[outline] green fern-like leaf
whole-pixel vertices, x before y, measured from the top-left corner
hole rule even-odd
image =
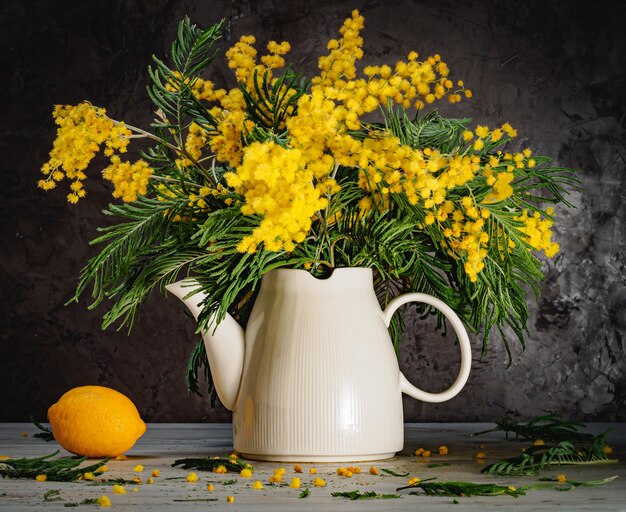
[[[265,141],[260,136],[263,127],[267,130],[266,135],[273,134],[278,134],[285,131],[284,123],[288,114],[293,115],[296,111],[296,105],[299,98],[305,93],[309,83],[299,74],[294,73],[288,68],[282,75],[272,82],[267,71],[260,77],[255,69],[253,77],[254,90],[248,90],[245,84],[239,83],[241,88],[247,108],[248,115],[255,123],[260,130],[250,135],[252,140]]]
[[[463,119],[448,119],[441,116],[435,108],[421,117],[417,117],[412,121],[407,117],[405,109],[393,109],[389,101],[385,113],[386,128],[394,135],[398,137],[403,144],[415,148],[436,148],[445,153],[450,153],[460,145],[461,135],[471,120],[467,118]]]
[[[82,271],[76,292],[71,301],[76,301],[92,285],[92,303],[90,309],[97,307],[103,300],[111,295],[110,291],[124,287],[126,279],[136,266],[142,256],[149,252],[154,245],[166,240],[172,228],[171,217],[184,210],[185,206],[181,201],[164,202],[140,197],[135,203],[125,203],[121,205],[110,205],[103,213],[108,216],[115,217],[123,221],[98,230],[103,233],[91,242],[92,245],[106,244],[99,254],[91,259]]]
[[[603,463],[614,463],[618,461],[608,459],[604,453],[602,443],[602,452],[594,447],[582,447],[566,441],[562,441],[555,445],[532,446],[519,456],[513,457],[498,461],[483,468],[481,472],[506,476],[534,475],[555,465],[583,465]]]
[[[485,431],[472,434],[474,436],[481,435],[485,433],[498,431],[505,432],[507,439],[510,433],[515,433],[515,439],[535,441],[540,440],[547,442],[557,443],[561,441],[569,441],[575,443],[581,443],[592,444],[596,442],[599,436],[595,436],[589,433],[579,431],[586,426],[581,422],[571,421],[561,417],[558,414],[550,413],[533,418],[527,422],[518,422],[508,418],[504,418],[496,423],[496,427]]]
[[[157,57],[153,57],[155,68],[149,67],[148,72],[152,83],[148,88],[149,96],[157,107],[174,119],[167,128],[182,132],[185,118],[192,113],[196,119],[211,127],[215,126],[216,122],[195,98],[192,92],[192,88],[200,73],[206,69],[216,57],[217,53],[213,47],[219,36],[223,20],[205,31],[191,24],[189,18],[185,17],[179,24],[177,38],[172,45],[171,55],[173,70]]]
[[[424,494],[430,496],[455,496],[459,497],[484,496],[495,496],[508,495],[516,498],[524,494],[528,488],[527,486],[518,488],[487,483],[488,484],[459,481],[439,482],[431,481],[435,479],[425,479],[415,484],[401,487],[395,490],[398,491],[409,489],[415,489],[408,494],[413,495]]]
[[[359,500],[382,499],[397,499],[403,497],[397,494],[385,494],[377,493],[373,491],[364,491],[354,490],[356,491],[342,492],[333,492],[330,494],[334,497],[340,497],[347,498],[352,501]]]

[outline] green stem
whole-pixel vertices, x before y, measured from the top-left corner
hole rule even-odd
[[[159,181],[174,183],[179,184],[181,180],[166,177],[162,176],[152,175],[151,179]],[[192,186],[197,188],[201,188],[201,186],[202,185],[191,182],[184,183],[188,186]]]
[[[597,460],[581,461],[573,461],[561,460],[555,463],[559,465],[586,465],[609,464],[615,464],[619,462],[619,459],[595,459]]]
[[[165,140],[149,132],[135,126],[124,123],[128,129],[137,133],[144,137],[155,141],[163,145],[174,152],[190,160],[198,169],[203,176],[209,181],[211,185],[215,187],[217,184],[213,178],[201,164],[201,163],[190,155],[183,146],[181,141],[179,140],[180,146],[178,147],[171,144]],[[121,122],[113,120],[114,124],[119,124]]]
[[[502,430],[498,427],[496,427],[494,428],[478,432],[472,433],[471,432],[470,437],[474,437],[485,434]]]

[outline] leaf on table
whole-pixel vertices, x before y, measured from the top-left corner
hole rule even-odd
[[[194,499],[175,499],[172,501],[177,502],[209,502],[218,501],[218,498],[196,498]]]
[[[392,476],[399,477],[407,477],[410,473],[408,472],[401,474],[388,469],[382,468],[381,471]]]
[[[596,438],[592,445],[573,444],[567,441],[562,441],[555,445],[535,445],[528,448],[520,455],[500,460],[484,467],[481,471],[483,473],[507,476],[515,476],[534,475],[554,465],[580,465],[610,463],[617,463],[617,459],[608,459],[604,451],[604,444],[605,434]]]
[[[532,440],[530,441],[541,440],[557,444],[562,441],[567,441],[571,443],[583,442],[584,443],[592,443],[596,437],[589,433],[580,432],[580,428],[585,428],[585,424],[567,420],[554,413],[551,413],[546,415],[538,416],[526,423],[516,421],[505,418],[497,422],[495,428],[484,431],[471,434],[472,436],[476,436],[496,431],[504,431],[508,439],[508,433],[515,433],[515,439]]]
[[[428,468],[432,468],[449,466],[452,464],[448,462],[443,462],[441,463],[431,463],[427,465]]]
[[[61,501],[63,500],[60,496],[60,490],[56,489],[53,489],[46,492],[43,497],[44,501],[44,502]]]
[[[358,490],[347,492],[333,492],[330,494],[334,497],[342,497],[347,498],[351,500],[374,499],[394,499],[401,498],[401,496],[396,494],[380,494],[373,491],[362,492]]]
[[[64,507],[77,507],[81,505],[97,505],[98,503],[98,498],[87,498],[89,499],[84,499],[80,502],[71,502],[64,504]]]
[[[605,485],[613,481],[618,478],[618,474],[614,476],[598,480],[586,481],[569,481],[561,482],[556,478],[541,478],[540,481],[545,482],[557,482],[560,484],[555,486],[553,484],[543,483],[533,484],[528,488],[536,489],[553,488],[559,491],[569,491],[578,487],[587,487]]]
[[[88,457],[83,457],[77,458],[68,456],[55,459],[51,459],[60,452],[58,450],[50,454],[41,457],[25,458],[12,458],[0,460],[0,476],[11,478],[25,478],[32,479],[39,475],[45,475],[48,481],[73,481],[78,479],[85,473],[90,472],[97,476],[103,473],[97,470],[109,461],[109,458],[104,458],[99,462],[81,468],[79,467]]]
[[[45,427],[39,422],[35,419],[33,415],[29,415],[29,421],[35,426],[43,432],[38,433],[33,436],[35,438],[41,439],[47,442],[54,441],[55,439],[53,434],[51,430]]]
[[[460,481],[442,482],[426,481],[422,481],[412,485],[397,488],[396,491],[408,489],[414,489],[409,495],[416,495],[425,494],[431,496],[456,496],[460,497],[479,496],[491,496],[508,495],[513,497],[517,497],[525,494],[526,487],[517,488],[510,486],[503,486],[495,484],[483,484]]]

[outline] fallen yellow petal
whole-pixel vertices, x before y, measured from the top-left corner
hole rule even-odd
[[[316,478],[315,479],[313,483],[315,487],[322,487],[326,486],[326,482],[324,479],[318,477]]]
[[[97,499],[97,502],[100,507],[109,507],[111,506],[111,502],[109,498],[107,496],[103,495]]]

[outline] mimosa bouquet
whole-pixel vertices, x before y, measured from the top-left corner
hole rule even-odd
[[[113,183],[113,196],[123,201],[109,206],[103,213],[116,219],[92,242],[102,249],[83,269],[74,299],[91,290],[93,308],[106,300],[111,303],[103,323],[130,327],[150,291],[192,274],[210,298],[205,301],[200,327],[220,321],[228,311],[245,324],[262,275],[279,267],[302,269],[323,278],[339,267],[368,267],[374,270],[376,291],[383,308],[397,294],[410,291],[430,293],[448,303],[474,332],[482,331],[484,350],[493,327],[501,331],[507,348],[506,325],[523,344],[528,316],[527,290],[536,291],[543,276],[538,251],[552,258],[560,247],[551,239],[555,203],[570,206],[564,195],[578,184],[571,171],[512,142],[518,133],[508,122],[496,127],[474,124],[468,119],[446,119],[430,106],[444,100],[455,104],[473,96],[461,80],[452,80],[447,64],[437,54],[421,60],[414,50],[395,63],[356,68],[363,55],[363,17],[355,10],[340,29],[340,38],[328,41],[327,54],[319,58],[319,74],[307,80],[284,62],[290,43],[269,41],[266,54],[258,57],[254,36],[243,36],[225,54],[238,84],[230,90],[219,88],[204,75],[217,55],[214,45],[220,36],[221,22],[205,31],[183,19],[168,63],[154,57],[148,92],[155,105],[154,120],[147,130],[108,117],[104,109],[87,103],[53,109],[58,132],[39,187],[48,190],[68,180],[70,204],[85,196],[85,170],[98,152],[111,158],[101,175]],[[200,340],[190,356],[187,385],[196,392],[198,371],[205,363],[204,346]],[[137,161],[126,161],[123,156],[133,138],[147,138],[152,144]]]

